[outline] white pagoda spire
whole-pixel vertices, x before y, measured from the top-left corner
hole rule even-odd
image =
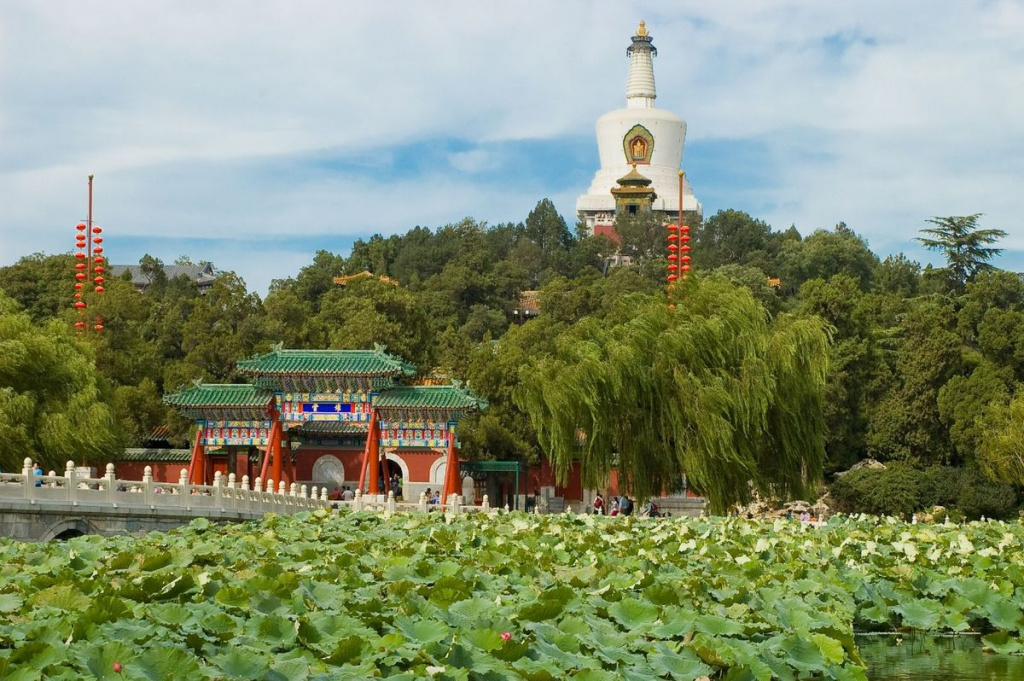
[[[627,100],[627,108],[654,108],[654,101],[656,97],[656,90],[653,69],[653,56],[657,56],[657,51],[654,47],[645,25],[645,21],[640,20],[636,33],[632,38],[632,43],[627,49],[627,55],[631,60],[626,92]]]

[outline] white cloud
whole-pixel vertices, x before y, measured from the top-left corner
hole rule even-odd
[[[767,218],[776,226],[827,227],[842,219],[867,234],[876,248],[903,248],[927,216],[985,211],[985,224],[1010,230],[1007,247],[1024,249],[1017,187],[1024,165],[1024,61],[1024,3],[1017,1],[910,0],[906,2],[809,3],[793,0],[634,3],[600,2],[433,3],[241,2],[4,3],[0,16],[0,262],[37,250],[69,249],[70,227],[83,214],[85,175],[97,173],[97,214],[114,233],[245,238],[270,233],[368,233],[455,221],[467,214],[490,220],[520,219],[548,189],[536,178],[496,185],[471,177],[454,180],[437,167],[406,176],[391,172],[390,149],[430,138],[486,143],[589,135],[597,115],[623,104],[628,38],[638,18],[646,19],[660,53],[655,63],[660,105],[686,117],[691,139],[756,140],[767,147],[774,181]],[[466,174],[510,168],[488,147],[451,152],[446,162]],[[320,154],[358,158],[372,167],[365,173],[308,172],[289,163]],[[714,194],[757,195],[763,188],[718,187]],[[558,205],[569,209],[574,198],[559,187]],[[703,178],[689,174],[699,197]]]

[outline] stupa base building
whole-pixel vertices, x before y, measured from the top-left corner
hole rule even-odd
[[[631,61],[626,91],[626,107],[604,114],[596,123],[600,166],[587,192],[577,199],[577,216],[591,234],[604,234],[614,239],[614,223],[618,215],[649,211],[662,216],[666,222],[678,220],[681,205],[685,224],[696,225],[702,218],[702,207],[681,170],[687,125],[683,119],[668,111],[655,108],[656,92],[653,70],[653,57],[658,53],[642,20],[626,52]]]

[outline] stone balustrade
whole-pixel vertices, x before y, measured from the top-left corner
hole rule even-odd
[[[151,467],[146,466],[142,480],[123,480],[116,477],[114,464],[107,464],[104,476],[96,478],[81,476],[69,460],[62,476],[54,473],[35,476],[31,459],[25,458],[22,473],[0,473],[0,504],[7,506],[15,502],[28,503],[34,506],[57,504],[76,506],[104,506],[114,509],[131,509],[136,507],[222,511],[238,511],[240,516],[259,517],[268,512],[287,514],[318,508],[330,508],[325,488],[319,496],[315,487],[311,495],[304,484],[301,488],[293,483],[289,489],[283,481],[276,487],[270,479],[264,484],[258,477],[251,486],[247,475],[238,480],[234,474],[225,476],[217,472],[212,485],[191,484],[187,480],[187,471],[182,469],[177,484],[153,481]]]

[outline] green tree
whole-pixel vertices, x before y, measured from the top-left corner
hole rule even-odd
[[[5,295],[0,294],[0,398],[0,467],[8,471],[21,470],[23,458],[30,457],[39,462],[44,469],[63,470],[66,461],[97,463],[114,460],[119,452],[121,440],[113,414],[103,400],[100,381],[88,346],[75,340],[68,324],[53,319],[41,327],[33,324],[28,315],[20,311],[16,303]]]
[[[76,260],[70,255],[47,255],[38,253],[33,255],[22,257],[17,263],[0,269],[0,289],[17,302],[36,322],[59,316],[62,311],[71,309],[74,291],[73,286]]]
[[[980,229],[977,223],[982,213],[965,216],[933,217],[925,221],[935,226],[919,230],[925,236],[914,239],[930,250],[942,252],[948,266],[938,271],[946,276],[951,289],[957,292],[962,292],[968,282],[973,280],[976,274],[993,266],[988,262],[1003,250],[990,246],[1007,235],[1005,231],[998,229]]]
[[[584,486],[601,487],[614,467],[627,488],[642,499],[678,487],[684,473],[692,486],[706,495],[715,512],[750,499],[752,489],[779,496],[802,495],[821,478],[825,428],[820,414],[829,341],[823,321],[781,314],[772,321],[750,292],[719,279],[703,281],[692,280],[685,290],[685,302],[670,312],[663,297],[638,295],[604,319],[587,318],[558,334],[554,353],[534,356],[520,371],[515,403],[528,414],[559,481],[565,481],[575,460],[580,462]]]
[[[431,370],[433,362],[432,326],[420,298],[406,289],[375,279],[368,278],[351,282],[343,289],[336,290],[325,296],[317,319],[328,330],[330,347],[337,349],[372,349],[375,344],[384,344],[390,352],[400,356],[415,364],[423,371]]]
[[[870,250],[866,241],[843,223],[839,223],[833,231],[817,230],[801,241],[787,240],[779,257],[783,286],[791,290],[796,290],[806,281],[816,278],[826,280],[840,273],[855,279],[862,290],[869,290],[879,260]]]
[[[1020,391],[1008,402],[998,402],[991,404],[982,418],[983,432],[978,453],[978,461],[982,468],[992,479],[1024,486],[1024,391]]]
[[[721,210],[703,222],[695,232],[693,243],[693,259],[703,272],[728,265],[739,265],[755,267],[773,276],[779,276],[777,259],[782,243],[781,235],[772,232],[770,225],[739,210]]]

